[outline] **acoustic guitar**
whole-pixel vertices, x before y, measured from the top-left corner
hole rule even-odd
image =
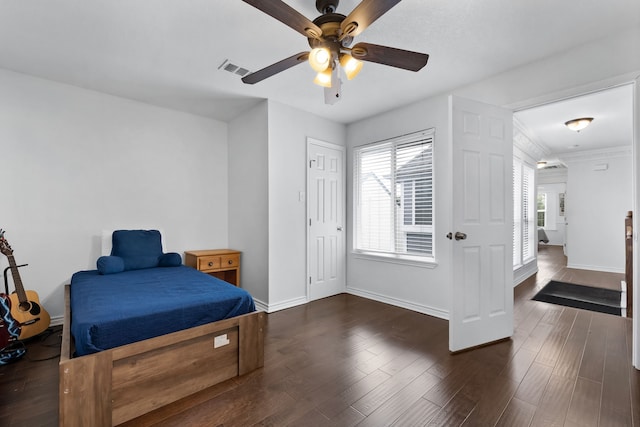
[[[37,293],[34,291],[25,291],[20,276],[16,262],[13,255],[13,251],[4,236],[4,231],[0,229],[0,250],[8,259],[15,287],[15,293],[10,294],[9,298],[11,302],[10,309],[11,317],[16,321],[20,328],[19,340],[30,338],[43,332],[50,326],[50,315],[41,307]]]

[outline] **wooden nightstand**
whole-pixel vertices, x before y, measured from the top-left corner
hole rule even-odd
[[[185,265],[195,268],[198,270],[216,277],[236,286],[240,286],[240,253],[242,252],[228,249],[219,249],[215,250],[205,250],[185,251]]]

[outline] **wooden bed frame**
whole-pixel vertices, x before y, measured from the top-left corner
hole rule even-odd
[[[120,424],[197,392],[234,377],[246,374],[264,365],[264,332],[265,312],[255,312],[130,344],[81,357],[72,357],[74,349],[71,334],[70,285],[65,285],[65,311],[59,371],[59,425],[64,427],[79,426],[111,426]]]

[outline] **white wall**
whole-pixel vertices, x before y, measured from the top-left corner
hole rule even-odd
[[[264,101],[238,117],[229,123],[229,246],[242,252],[241,265],[241,286],[249,291],[261,308],[265,308],[269,300],[269,240],[268,225],[269,221],[268,208],[269,204],[268,183],[268,109],[268,102]]]
[[[307,148],[307,137],[340,145],[345,145],[347,131],[345,126],[287,106],[280,103],[269,101],[269,148],[268,153],[269,169],[268,176],[269,198],[269,306],[271,311],[306,302],[307,282],[307,246],[306,237],[307,231],[306,202],[299,199],[299,192],[306,192],[306,180],[308,163]]]
[[[307,161],[307,136],[339,145],[345,145],[346,133],[345,126],[272,101],[265,101],[229,123],[229,242],[234,248],[243,251],[241,279],[243,287],[247,289],[264,309],[270,312],[305,303],[307,299],[307,240],[306,198],[300,201],[300,193],[306,193]]]
[[[347,282],[348,292],[415,310],[424,313],[444,318],[448,316],[450,303],[449,286],[451,270],[450,261],[450,241],[444,236],[449,228],[451,213],[450,180],[449,176],[450,152],[448,145],[448,98],[443,96],[423,101],[383,114],[363,120],[348,126],[347,187],[347,209],[348,223],[353,229],[353,147],[429,128],[435,128],[434,151],[434,164],[435,234],[434,249],[438,265],[434,268],[428,268],[377,260],[365,259],[352,253],[353,243],[353,231],[347,232]]]
[[[632,185],[632,172],[631,149],[629,148],[605,155],[600,152],[591,154],[583,153],[570,160],[564,159],[568,165],[567,196],[566,200],[567,244],[568,267],[574,268],[621,273],[625,272],[625,239],[624,220],[628,211],[633,210]],[[597,170],[606,166],[606,170]]]
[[[63,286],[77,270],[93,269],[100,252],[100,236],[103,229],[126,227],[158,227],[164,230],[167,250],[181,253],[186,250],[227,246],[227,126],[222,122],[160,108],[103,94],[7,71],[0,69],[0,180],[3,184],[0,224],[13,248],[16,262],[30,264],[20,270],[25,288],[37,291],[44,307],[56,321],[63,313]],[[6,258],[1,257],[0,268],[7,266]]]

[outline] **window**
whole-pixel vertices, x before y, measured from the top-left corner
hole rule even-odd
[[[547,208],[546,193],[539,193],[537,197],[537,227],[545,227],[546,223],[546,216]]]
[[[432,258],[434,253],[433,242],[433,152],[434,130],[431,129],[356,148],[354,152],[354,165],[355,229],[354,249],[359,252],[389,254],[402,257],[406,256]]]
[[[535,256],[535,245],[537,240],[536,219],[536,206],[534,205],[535,191],[535,169],[531,166],[514,157],[513,168],[514,198],[513,259],[514,269],[519,267],[532,260]]]

